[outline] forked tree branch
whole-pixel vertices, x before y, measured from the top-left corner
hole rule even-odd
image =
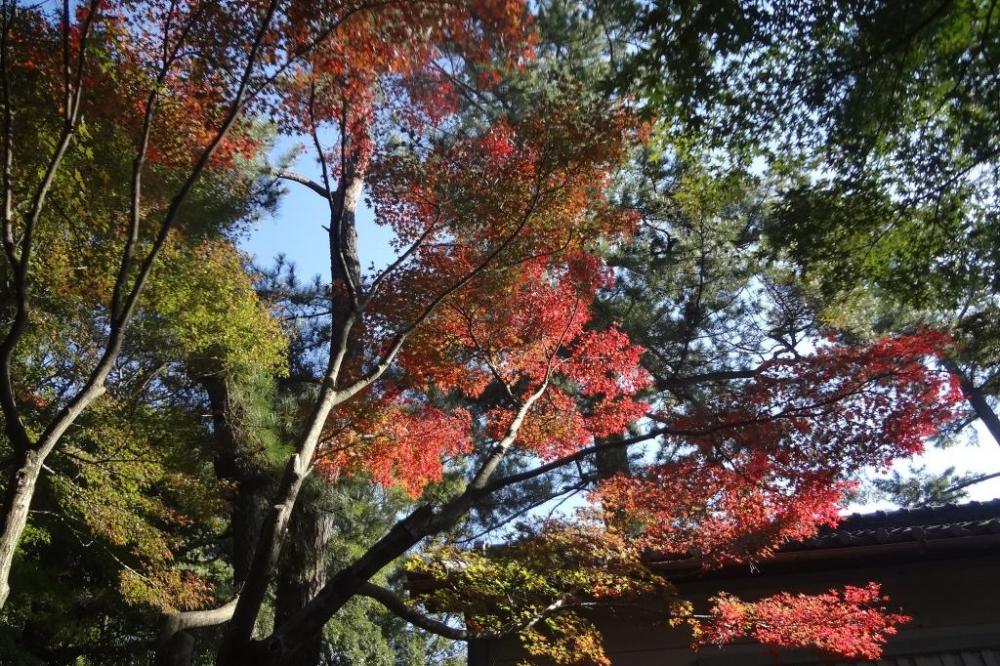
[[[422,505],[392,527],[388,533],[353,563],[333,576],[314,598],[302,609],[277,628],[268,638],[252,643],[244,657],[260,664],[279,664],[303,642],[320,631],[327,621],[379,571],[428,536],[439,533],[455,525],[481,495],[482,489],[505,452],[511,448],[528,413],[547,388],[547,379],[538,389],[525,399],[508,428],[504,437],[496,445],[493,452],[482,465],[465,491],[440,507]]]

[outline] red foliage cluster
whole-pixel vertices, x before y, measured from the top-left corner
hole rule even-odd
[[[365,474],[381,485],[399,487],[412,496],[419,496],[427,484],[443,480],[443,461],[469,452],[471,448],[471,422],[467,412],[461,409],[445,410],[397,394],[347,404],[329,419],[327,426],[329,444],[322,451],[316,462],[317,471],[327,476],[335,476],[340,473]]]
[[[548,381],[546,392],[518,433],[518,445],[549,459],[575,451],[598,437],[620,432],[647,412],[648,406],[634,396],[651,382],[647,372],[639,364],[642,351],[617,329],[586,330],[596,286],[611,278],[600,263],[576,257],[557,267],[544,260],[530,261],[502,287],[457,299],[427,326],[425,341],[407,359],[407,368],[432,386],[458,387],[468,398],[478,398],[491,382],[500,383],[511,399],[489,411],[486,424],[492,437],[501,438],[511,423],[519,402]],[[430,358],[422,356],[427,344],[433,344],[437,352]]]
[[[778,358],[764,363],[751,381],[738,386],[712,404],[678,418],[665,417],[673,430],[682,431],[707,455],[734,455],[766,447],[771,458],[768,464],[780,465],[790,472],[827,470],[832,460],[843,460],[846,465],[886,466],[896,458],[923,452],[923,439],[936,433],[939,427],[956,416],[955,407],[963,398],[956,382],[946,373],[930,368],[924,361],[938,356],[950,343],[948,336],[936,331],[924,330],[913,335],[883,338],[865,349],[832,342],[822,346],[810,357]]]
[[[495,82],[532,53],[531,17],[522,0],[463,0],[447,3],[423,1],[388,3],[365,0],[285,0],[280,2],[221,0],[104,0],[78,4],[75,19],[67,28],[70,50],[76,53],[84,25],[89,25],[90,63],[84,73],[86,116],[114,122],[139,143],[151,98],[154,106],[146,155],[148,164],[174,169],[189,168],[212,143],[212,165],[228,169],[237,159],[256,155],[265,145],[247,117],[272,118],[289,134],[310,132],[324,123],[333,123],[346,139],[344,152],[334,151],[326,157],[337,174],[344,159],[363,173],[374,148],[373,135],[381,113],[412,126],[441,123],[457,110],[457,93],[452,78],[456,67],[469,67],[485,85]],[[11,64],[16,79],[20,71],[41,74],[33,85],[51,88],[53,106],[63,106],[61,84],[64,64],[59,21],[47,21],[42,13],[25,13],[10,37],[21,59]],[[235,109],[240,111],[227,133],[217,137]]]
[[[702,644],[727,644],[743,638],[751,638],[764,644],[779,647],[814,647],[841,658],[874,660],[880,658],[883,645],[889,636],[895,634],[897,625],[908,622],[911,618],[890,612],[885,605],[889,598],[881,595],[879,584],[871,582],[864,587],[845,586],[843,590],[830,589],[827,593],[815,595],[781,593],[755,602],[747,602],[725,594],[715,597],[710,620],[703,623],[703,632],[698,642]]]
[[[289,12],[288,31],[291,52],[306,47],[314,37],[318,17],[339,20],[335,37],[325,48],[316,50],[282,82],[284,94],[278,111],[282,127],[293,133],[309,133],[324,123],[333,123],[344,140],[340,148],[325,156],[334,174],[342,173],[345,167],[364,174],[376,149],[375,134],[386,123],[409,134],[441,125],[458,110],[457,69],[475,71],[482,89],[493,86],[502,73],[518,66],[522,58],[530,56],[533,39],[530,17],[522,0],[463,0],[455,3],[421,2],[369,4],[339,0],[316,3],[294,2]]]
[[[649,384],[650,376],[639,364],[642,351],[615,328],[599,331],[585,330],[596,284],[609,278],[599,262],[571,261],[560,269],[538,260],[525,264],[502,289],[473,291],[452,301],[420,332],[416,342],[402,354],[396,394],[370,400],[362,413],[356,405],[342,415],[349,427],[329,426],[331,445],[321,464],[329,473],[343,469],[366,472],[382,483],[400,483],[416,495],[426,482],[441,478],[441,460],[467,450],[472,423],[462,410],[452,410],[450,415],[412,399],[416,395],[446,395],[454,390],[464,399],[479,399],[490,384],[505,391],[506,399],[487,413],[485,425],[494,439],[503,438],[521,401],[548,380],[548,388],[518,433],[518,445],[550,459],[576,450],[598,437],[620,432],[647,412],[648,406],[634,395]]]
[[[580,256],[597,237],[628,235],[634,228],[638,218],[608,204],[606,186],[613,171],[620,166],[637,131],[637,120],[610,107],[605,114],[583,118],[577,109],[549,108],[513,123],[504,117],[494,119],[488,127],[454,141],[437,143],[429,150],[379,156],[368,178],[377,222],[392,229],[396,248],[401,253],[419,239],[425,239],[413,263],[427,273],[431,263],[439,286],[472,272],[488,255],[501,250],[491,266],[491,276],[515,271],[521,262],[546,256],[557,262]],[[415,278],[412,270],[397,277],[399,287],[421,287],[411,283]]]
[[[413,477],[402,484],[415,493],[440,474],[442,458],[454,452],[444,441],[467,441],[472,424],[459,436],[457,420],[437,428],[426,406],[417,410],[431,422],[421,447],[410,446],[417,426],[400,417],[398,401],[405,398],[409,410],[455,392],[463,399],[478,399],[492,381],[506,388],[508,402],[488,414],[488,431],[500,438],[521,400],[549,379],[554,380],[520,432],[522,445],[550,456],[585,444],[592,436],[621,431],[648,409],[631,395],[649,382],[638,363],[641,352],[618,331],[583,332],[596,291],[611,275],[587,247],[599,236],[629,234],[636,220],[608,205],[604,187],[636,134],[637,121],[610,105],[608,114],[581,114],[577,108],[552,108],[514,123],[505,117],[492,118],[484,128],[457,132],[449,125],[458,107],[456,83],[460,75],[489,87],[499,73],[519,66],[530,53],[532,41],[522,1],[480,0],[446,6],[413,4],[385,10],[404,13],[398,21],[349,18],[342,26],[352,37],[317,55],[290,81],[283,122],[292,130],[310,132],[320,123],[330,123],[345,138],[343,150],[324,156],[333,175],[362,175],[379,224],[392,228],[394,247],[404,260],[373,289],[362,323],[364,344],[374,358],[388,353],[398,332],[423,319],[425,309],[436,303],[434,314],[410,335],[395,364],[389,394],[369,393],[366,416],[341,414],[358,433],[378,422],[406,428],[398,448],[373,445],[379,436],[353,448],[333,418],[323,464],[328,472],[365,470],[381,481],[394,481],[376,470],[398,471],[404,451]],[[399,136],[411,139],[401,150]]]
[[[486,66],[514,67],[531,51],[521,2],[473,2],[436,17],[437,9],[419,9],[420,39],[404,39],[398,30],[416,30],[413,20],[379,23],[349,22],[359,33],[342,47],[351,53],[326,53],[300,74],[301,91],[291,101],[310,105],[290,112],[288,117],[333,122],[345,135],[350,153],[328,156],[334,175],[345,167],[363,171],[379,223],[392,228],[396,250],[408,258],[381,283],[364,317],[365,337],[378,353],[385,353],[397,332],[421,318],[421,311],[443,295],[448,296],[430,320],[413,333],[398,360],[393,382],[406,399],[419,402],[454,391],[467,398],[477,399],[493,380],[506,385],[512,404],[490,413],[489,430],[499,438],[516,408],[516,400],[535,390],[548,377],[559,377],[564,386],[552,387],[522,430],[524,446],[581,446],[593,434],[620,431],[647,409],[627,395],[649,381],[638,365],[640,353],[619,332],[583,333],[596,289],[610,277],[600,261],[587,253],[584,246],[603,233],[627,233],[635,221],[612,212],[602,187],[623,156],[635,123],[621,113],[581,120],[575,109],[548,109],[545,116],[523,118],[516,126],[503,117],[456,140],[430,140],[427,150],[415,144],[405,151],[376,151],[372,142],[383,123],[394,123],[409,133],[433,137],[457,109],[454,74],[442,66],[443,56],[458,57],[468,71],[483,73]],[[411,451],[408,469],[421,471],[403,484],[413,493],[440,475],[441,455],[456,451],[443,441],[468,441],[471,425],[459,436],[452,421],[414,449],[409,435],[401,437],[398,451],[382,446],[347,447],[342,436],[331,439],[326,470],[365,470],[384,481],[375,471],[399,469],[399,452]],[[380,403],[378,422],[391,422],[397,398],[367,399]],[[378,97],[390,101],[388,108],[373,108],[375,83],[401,93]],[[584,400],[593,408],[581,414]]]
[[[99,3],[97,32],[107,66],[91,68],[88,88],[96,91],[92,98],[103,117],[112,118],[139,143],[151,99],[153,104],[145,159],[152,167],[180,170],[190,169],[206,150],[211,152],[210,164],[216,168],[232,168],[237,160],[254,158],[266,146],[241,111],[265,79],[261,64],[280,59],[279,21],[273,21],[258,50],[260,63],[247,68],[246,60],[265,14],[266,2],[171,1],[163,0],[106,0]],[[231,128],[220,137],[220,133],[230,116],[234,116]],[[246,69],[246,86],[242,93],[239,83]]]
[[[616,477],[601,484],[597,494],[606,509],[621,512],[637,522],[642,531],[636,540],[645,548],[667,557],[695,557],[707,568],[766,556],[784,540],[811,537],[822,525],[835,525],[838,519],[838,503],[847,484],[824,477],[806,482],[796,479],[770,479],[746,477],[741,469],[729,469],[723,464],[694,459],[656,466],[635,477]]]
[[[800,539],[813,535],[820,526],[835,524],[843,491],[850,487],[848,479],[866,465],[882,466],[922,450],[922,440],[956,415],[955,407],[962,395],[946,374],[929,368],[924,361],[947,343],[940,334],[925,331],[913,336],[883,339],[865,350],[831,343],[807,358],[774,360],[764,365],[755,378],[723,395],[719,402],[667,422],[675,440],[689,447],[680,459],[652,467],[638,476],[613,478],[602,484],[596,495],[607,509],[633,516],[643,528],[638,540],[649,549],[669,555],[697,557],[708,567],[764,556],[786,539]]]

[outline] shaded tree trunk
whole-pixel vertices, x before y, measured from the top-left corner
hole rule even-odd
[[[334,515],[312,504],[303,502],[293,514],[277,578],[276,613],[275,622],[278,626],[306,606],[323,588],[327,582],[326,550],[335,530]],[[291,666],[316,666],[320,663],[323,639],[321,634],[316,634],[302,644],[296,652],[285,662]]]
[[[231,530],[232,536],[231,559],[234,570],[234,583],[237,588],[247,579],[254,549],[267,508],[268,479],[266,473],[252,464],[253,453],[246,442],[241,442],[238,434],[232,425],[233,407],[228,387],[224,379],[217,375],[202,378],[202,384],[208,394],[215,440],[214,468],[219,478],[235,484],[231,518]]]
[[[595,455],[595,465],[599,481],[619,474],[627,476],[631,476],[631,466],[627,447],[614,447],[598,450]],[[610,437],[595,440],[595,444],[598,445],[611,441]]]
[[[268,479],[264,471],[253,466],[250,461],[253,457],[247,443],[242,441],[232,423],[233,407],[228,387],[223,377],[213,374],[202,378],[201,382],[208,396],[214,437],[214,468],[218,479],[235,483],[230,519],[231,542],[230,557],[233,568],[234,588],[239,590],[248,575],[253,552],[267,508]],[[168,613],[163,616],[156,651],[156,666],[190,666],[193,662],[195,640],[188,629],[221,624],[229,620],[235,607],[235,600],[215,611],[197,611],[190,613]]]

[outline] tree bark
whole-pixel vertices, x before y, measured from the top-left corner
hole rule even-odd
[[[215,453],[214,464],[216,475],[221,479],[232,482],[235,486],[231,517],[232,548],[231,553],[235,587],[239,588],[246,579],[251,564],[254,545],[259,537],[261,526],[267,507],[267,479],[264,471],[254,466],[251,461],[257,452],[252,450],[249,443],[241,440],[240,436],[232,426],[233,410],[229,389],[224,378],[217,375],[210,375],[201,380],[209,399],[215,442]]]
[[[35,449],[29,449],[18,456],[16,469],[11,476],[4,494],[2,515],[0,525],[0,609],[4,606],[10,591],[9,577],[15,553],[22,533],[27,523],[31,503],[43,464],[43,457]]]
[[[252,466],[251,461],[256,453],[232,426],[234,407],[226,380],[217,374],[203,376],[200,381],[208,397],[214,440],[214,469],[218,479],[234,483],[235,489],[230,516],[231,546],[230,552],[234,588],[239,589],[248,575],[254,545],[258,537],[266,508],[267,479],[264,471]],[[156,650],[156,666],[192,666],[195,640],[189,629],[220,624],[231,619],[236,603],[235,599],[218,610],[165,613],[161,621],[161,628]]]
[[[288,539],[280,565],[277,580],[276,609],[275,624],[281,624],[307,605],[327,583],[327,568],[326,557],[327,547],[334,534],[335,523],[333,515],[312,504],[303,503],[293,515],[289,525]],[[285,662],[290,666],[319,666],[323,642],[322,634],[316,634],[303,643]]]
[[[280,624],[273,634],[266,639],[246,645],[233,663],[275,666],[287,664],[290,657],[298,652],[301,646],[315,639],[321,632],[327,621],[361,590],[363,585],[380,570],[399,557],[426,536],[439,530],[441,520],[456,520],[467,510],[467,503],[463,502],[461,510],[448,512],[448,516],[437,516],[431,506],[424,505],[399,522],[363,556],[347,567],[336,573],[305,607]],[[457,503],[451,508],[458,509]]]
[[[193,662],[195,639],[189,631],[179,630],[157,647],[156,658],[156,666],[191,666]]]

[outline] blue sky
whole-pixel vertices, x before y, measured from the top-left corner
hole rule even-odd
[[[317,274],[330,278],[328,240],[324,226],[328,223],[329,211],[326,201],[314,192],[297,183],[286,182],[288,193],[282,200],[276,215],[263,220],[242,244],[245,250],[255,255],[259,264],[268,265],[275,256],[283,254],[296,265],[299,276],[305,280]],[[374,217],[370,209],[363,206],[358,215],[360,260],[364,268],[371,262],[384,267],[394,255],[389,246],[390,232],[374,223]],[[315,159],[309,153],[299,156],[290,169],[320,182],[321,176]]]

